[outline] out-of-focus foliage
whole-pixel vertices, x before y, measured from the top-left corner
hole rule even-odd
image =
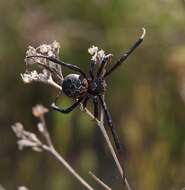
[[[113,54],[115,60],[136,40],[143,26],[147,29],[147,34],[143,44],[128,60],[126,65],[122,65],[108,80],[108,89],[106,98],[122,142],[125,146],[126,171],[133,189],[146,190],[180,189],[185,187],[185,71],[185,2],[180,0],[157,0],[153,1],[143,0],[138,1],[120,0],[76,0],[72,1],[66,0],[59,1],[55,0],[33,1],[13,0],[9,1],[1,0],[0,5],[0,124],[0,182],[7,190],[14,189],[18,186],[24,185],[32,189],[56,190],[61,189],[82,189],[77,181],[71,177],[65,169],[61,170],[58,163],[45,154],[39,154],[29,151],[18,152],[10,125],[16,121],[20,121],[33,130],[35,122],[31,115],[31,107],[37,103],[50,104],[57,92],[50,87],[39,84],[27,86],[21,81],[20,74],[24,69],[24,59],[25,51],[28,45],[36,46],[40,44],[56,40],[60,42],[62,46],[60,57],[64,60],[75,64],[87,70],[90,57],[87,52],[88,47],[96,45]],[[92,170],[115,189],[119,189],[120,183],[119,177],[112,159],[99,131],[88,117],[77,109],[73,114],[64,115],[52,112],[48,116],[49,127],[55,144],[58,149],[71,164],[88,180],[93,183],[88,175],[88,171]],[[66,106],[71,103],[69,99],[62,97],[60,104]]]

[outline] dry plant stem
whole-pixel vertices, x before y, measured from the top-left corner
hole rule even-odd
[[[42,133],[49,147],[54,149],[54,147],[49,133],[47,128],[45,119],[43,115],[40,117],[40,119],[42,123],[44,128],[43,133]]]
[[[62,156],[58,153],[54,147],[52,142],[51,139],[50,135],[47,129],[45,120],[44,116],[41,116],[40,119],[43,124],[44,129],[43,133],[42,133],[48,145],[47,147],[47,145],[43,145],[42,148],[46,151],[50,153],[54,156],[54,158],[58,160],[62,166],[63,166],[78,180],[86,189],[90,190],[94,190],[78,173],[74,170]]]
[[[125,175],[123,171],[123,168],[122,168],[120,163],[115,152],[110,140],[104,126],[103,118],[104,118],[103,110],[101,108],[101,118],[100,120],[102,121],[100,121],[96,118],[94,116],[86,107],[84,110],[92,119],[96,121],[105,139],[111,153],[115,162],[121,177],[124,181],[124,183],[126,186],[128,190],[131,190],[131,188]]]
[[[122,178],[123,178],[124,174],[123,176],[123,170],[120,164],[115,152],[110,140],[108,136],[104,126],[102,122],[101,122],[97,119],[96,119],[92,113],[86,108],[84,109],[87,114],[93,119],[95,120],[100,128],[101,131],[107,143],[113,157],[119,172]],[[102,114],[102,111],[101,112]]]
[[[123,179],[124,174],[123,171],[123,170],[119,161],[113,147],[106,131],[104,125],[104,114],[102,108],[101,110],[100,123],[100,127],[99,125],[101,132],[102,132],[107,143],[110,150],[115,161],[120,174]]]
[[[54,87],[60,89],[62,88],[56,83],[52,81],[51,80],[49,84]]]
[[[90,171],[89,173],[94,180],[101,185],[104,189],[109,190],[113,190],[101,180],[95,175]]]
[[[74,170],[62,156],[56,151],[54,147],[48,147],[44,150],[46,150],[54,156],[61,164],[63,166],[79,181],[86,189],[90,190],[94,190],[79,174]]]
[[[0,190],[6,190],[1,184],[0,185]]]
[[[117,157],[113,147],[109,138],[105,129],[104,124],[104,115],[102,107],[101,109],[100,122],[100,126],[99,126],[105,138],[110,150],[115,161],[117,166],[122,179],[124,180],[124,184],[125,184],[128,190],[131,190],[131,188],[126,177],[125,173],[123,172],[123,168],[122,168],[120,163]]]
[[[128,190],[131,190],[130,184],[129,183],[125,175],[124,180],[125,184]]]

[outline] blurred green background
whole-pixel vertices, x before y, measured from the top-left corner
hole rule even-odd
[[[141,32],[141,28],[145,26],[147,33],[144,42],[128,60],[126,65],[119,68],[108,80],[108,89],[106,97],[115,124],[124,148],[127,175],[133,189],[142,190],[179,190],[185,187],[185,4],[184,0],[156,0],[152,1],[144,0],[135,1],[123,0],[60,0],[33,1],[13,0],[8,1],[0,0],[0,137],[1,141],[0,148],[0,183],[8,190],[16,189],[17,186],[25,185],[31,190],[60,190],[84,189],[79,183],[49,155],[45,153],[37,153],[27,149],[21,152],[17,150],[16,139],[10,127],[15,121],[21,121],[28,130],[36,131],[36,122],[31,113],[31,107],[38,103],[48,106],[57,93],[55,89],[42,84],[24,85],[19,74],[24,71],[24,55],[28,45],[37,46],[43,43],[50,43],[55,40],[59,41],[61,45],[61,52],[60,57],[65,61],[76,64],[86,70],[90,59],[87,49],[93,45],[97,45],[108,53],[114,53],[114,61],[137,39]],[[93,185],[99,189],[88,175],[90,169],[114,189],[122,189],[118,173],[100,132],[93,121],[77,109],[72,113],[67,115],[51,112],[47,116],[47,121],[55,146],[61,153],[81,175]],[[60,105],[68,105],[72,102],[67,98],[61,98]]]

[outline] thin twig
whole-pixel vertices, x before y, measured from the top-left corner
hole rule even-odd
[[[103,123],[96,118],[94,116],[86,107],[84,110],[92,119],[96,121],[99,127],[100,128],[103,135],[107,143],[113,157],[117,167],[121,176],[122,178],[123,176],[123,170],[120,164],[115,152],[113,147],[108,136],[104,126]]]
[[[79,175],[68,163],[56,150],[54,147],[45,147],[44,149],[50,153],[54,156],[54,158],[58,160],[62,166],[63,166],[78,180],[86,189],[90,190],[94,190],[94,188],[92,187]]]
[[[95,175],[90,171],[89,173],[94,180],[98,183],[104,188],[107,190],[113,190],[101,180]]]
[[[92,187],[77,173],[68,163],[56,150],[53,145],[50,135],[47,129],[45,119],[43,115],[41,118],[40,116],[41,121],[43,124],[44,128],[44,132],[42,133],[48,145],[49,146],[44,145],[43,147],[42,145],[42,148],[53,155],[61,164],[62,165],[79,181],[85,188],[86,186],[86,189],[90,190],[94,190],[93,187]]]
[[[122,179],[123,179],[124,183],[126,186],[128,190],[131,190],[131,188],[125,174],[124,175],[123,168],[121,166],[120,162],[119,161],[112,145],[108,135],[105,129],[103,120],[104,114],[103,115],[103,110],[101,110],[101,121],[100,121],[96,118],[94,116],[87,108],[84,108],[84,110],[91,118],[97,122],[97,124],[99,127],[105,139],[110,151],[112,155],[118,170]]]
[[[1,184],[0,185],[0,190],[6,190]]]
[[[51,138],[46,125],[45,117],[42,115],[41,114],[40,119],[43,125],[44,129],[42,133],[46,141],[50,148],[54,148]]]
[[[123,177],[123,170],[119,161],[113,147],[108,135],[105,129],[104,124],[104,115],[102,107],[101,109],[100,122],[100,126],[99,126],[101,131],[103,134],[109,148],[111,152],[116,164],[118,169],[122,179]]]
[[[124,180],[124,184],[125,184],[128,190],[131,190],[131,188],[125,174],[124,169],[121,165],[118,159],[113,147],[108,135],[105,129],[104,122],[104,113],[102,108],[101,107],[100,123],[101,125],[99,126],[104,136],[104,138],[105,138],[110,150],[115,161],[120,174],[122,179]],[[104,95],[103,98],[104,100]]]
[[[38,106],[33,107],[32,112],[35,117],[39,118],[40,122],[37,126],[39,131],[45,139],[46,143],[42,143],[40,140],[39,143],[34,143],[35,146],[35,144],[40,147],[37,147],[42,149],[40,150],[44,150],[48,152],[53,155],[55,159],[59,161],[62,166],[63,166],[77,179],[86,189],[91,190],[95,190],[76,172],[68,163],[56,150],[51,139],[50,132],[49,134],[45,119],[44,114],[48,112],[48,109],[41,105],[36,105]],[[16,131],[14,126],[14,131],[18,133],[18,132],[21,131],[16,128],[17,129]],[[33,137],[32,136],[33,141],[35,138],[37,141],[36,136],[33,140]],[[20,136],[19,133],[18,135]]]

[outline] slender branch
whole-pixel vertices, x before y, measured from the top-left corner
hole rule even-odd
[[[74,170],[62,156],[58,153],[54,147],[43,147],[44,149],[45,150],[52,154],[54,157],[54,158],[58,160],[62,166],[63,166],[78,180],[86,189],[90,190],[94,190],[94,188],[89,185],[78,173]]]
[[[49,132],[47,127],[44,115],[48,112],[48,109],[41,105],[36,105],[36,106],[32,108],[32,114],[40,120],[40,121],[37,125],[38,131],[40,132],[43,137],[45,141],[45,143],[42,141],[33,133],[25,130],[23,125],[20,123],[14,123],[16,124],[12,125],[12,129],[16,135],[18,139],[17,144],[18,142],[19,148],[21,150],[25,147],[30,147],[35,151],[40,151],[38,152],[45,151],[51,154],[55,159],[59,161],[59,163],[67,169],[71,174],[74,177],[88,190],[94,190],[94,188],[89,185],[69,164],[57,151],[54,146]]]
[[[97,122],[98,126],[100,129],[105,139],[107,144],[108,144],[109,149],[113,157],[119,172],[122,178],[123,178],[123,170],[120,164],[115,152],[113,147],[108,136],[104,126],[103,123],[96,118],[94,116],[86,107],[84,110],[91,118]],[[102,112],[101,110],[101,114],[102,116]]]
[[[77,173],[68,163],[56,150],[53,145],[51,138],[46,125],[45,119],[43,115],[42,116],[41,114],[40,119],[43,125],[43,129],[44,128],[42,133],[48,145],[47,147],[47,145],[43,145],[42,148],[46,151],[50,153],[54,156],[54,158],[58,160],[62,166],[63,166],[78,180],[86,189],[90,190],[94,190],[93,187],[92,187]]]
[[[131,190],[131,188],[125,174],[124,169],[121,165],[118,159],[113,147],[108,135],[105,129],[104,124],[104,113],[102,108],[101,107],[100,123],[101,125],[99,126],[104,136],[104,138],[105,138],[110,150],[115,161],[120,174],[122,179],[124,180],[124,184],[125,184],[128,190]],[[103,98],[104,100],[104,95]]]
[[[50,148],[54,148],[51,138],[46,125],[45,117],[42,115],[41,114],[40,119],[43,125],[43,132],[42,133],[46,141]]]
[[[108,135],[105,129],[103,119],[104,115],[103,112],[102,108],[101,110],[101,116],[100,121],[96,118],[94,116],[87,108],[84,108],[84,110],[91,118],[97,122],[97,124],[101,131],[105,139],[110,151],[112,155],[118,170],[120,175],[124,182],[124,183],[126,186],[128,190],[131,190],[131,188],[125,174],[121,165],[119,161],[112,145]]]
[[[95,175],[90,171],[89,173],[94,180],[101,185],[104,189],[109,190],[113,190],[101,180]]]
[[[0,185],[0,190],[6,190],[1,184]]]
[[[101,131],[103,134],[109,148],[111,152],[116,164],[120,174],[123,179],[123,170],[119,161],[112,145],[108,135],[105,129],[104,124],[104,114],[102,108],[101,109],[100,122],[100,126],[99,126]]]

